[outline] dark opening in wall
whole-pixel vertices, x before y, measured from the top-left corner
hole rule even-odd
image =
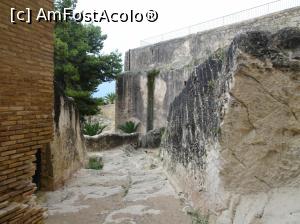
[[[41,155],[41,149],[38,149],[35,155],[36,159],[34,163],[35,165],[35,173],[33,177],[32,178],[33,183],[35,183],[37,187],[37,190],[40,190],[41,186],[41,176],[42,168],[41,164],[42,166]]]

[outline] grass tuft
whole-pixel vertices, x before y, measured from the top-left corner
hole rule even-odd
[[[206,216],[201,215],[198,211],[189,211],[186,213],[192,217],[192,224],[208,224],[208,217]]]
[[[100,170],[102,169],[104,165],[103,164],[102,157],[98,157],[94,156],[89,158],[88,169]]]

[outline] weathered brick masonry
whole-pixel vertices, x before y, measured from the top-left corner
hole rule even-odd
[[[53,24],[49,23],[38,23],[34,21],[31,25],[23,23],[10,24],[10,11],[12,7],[22,10],[26,8],[31,8],[34,15],[39,8],[50,9],[54,8],[52,0],[11,0],[7,1],[1,0],[0,5],[0,105],[0,223],[43,223],[43,210],[35,205],[33,196],[36,186],[32,181],[32,177],[35,173],[35,167],[34,162],[36,159],[43,160],[43,154],[47,144],[52,140],[53,124],[52,114],[53,102]],[[35,178],[38,179],[42,178],[44,170],[40,170],[42,161],[38,161],[38,169]]]

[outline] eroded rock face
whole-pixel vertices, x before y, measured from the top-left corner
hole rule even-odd
[[[286,28],[274,34],[263,32],[248,32],[240,35],[235,38],[227,51],[219,51],[204,63],[196,67],[184,90],[174,101],[169,112],[167,132],[162,155],[165,160],[165,164],[174,179],[191,197],[195,203],[204,212],[211,214],[211,223],[282,223],[300,221],[300,216],[292,211],[300,209],[293,199],[300,197],[300,182],[298,177],[300,173],[300,68],[300,30],[296,28]],[[280,205],[279,200],[285,201]],[[293,192],[294,198],[289,194]]]
[[[161,139],[164,132],[165,128],[158,128],[160,129],[155,129],[148,132],[144,135],[140,137],[139,142],[139,146],[143,148],[157,148],[159,147],[161,143]]]
[[[106,105],[102,105],[100,108],[100,113],[99,113],[95,115],[87,116],[86,115],[85,120],[93,123],[99,123],[106,126],[103,131],[102,133],[111,133],[115,132],[115,104],[108,104]]]
[[[77,109],[72,98],[66,97],[59,88],[60,87],[56,86],[55,96],[54,126],[54,130],[55,130],[52,142],[48,146],[49,150],[49,154],[47,159],[51,160],[46,164],[52,164],[45,169],[48,175],[47,183],[45,180],[44,189],[49,190],[54,190],[59,188],[63,186],[68,179],[72,176],[74,172],[85,166],[86,158],[86,149],[83,136],[81,132],[81,128],[78,110]]]
[[[287,185],[299,175],[300,159],[300,125],[299,121],[300,115],[300,66],[300,60],[293,58],[300,43],[299,34],[294,30],[285,29],[274,35],[262,34],[259,40],[239,36],[234,44],[236,48],[241,44],[240,49],[245,52],[238,55],[236,59],[238,63],[235,69],[231,88],[229,90],[228,107],[221,125],[220,145],[222,149],[221,156],[227,158],[222,166],[223,179],[226,187],[230,189],[240,190],[242,192],[260,191]],[[263,43],[260,47],[255,43]],[[261,38],[266,42],[260,42]],[[238,166],[239,169],[231,169]],[[249,43],[244,43],[248,39]]]

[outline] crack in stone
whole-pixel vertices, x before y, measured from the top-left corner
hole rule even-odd
[[[126,197],[129,191],[129,190],[132,186],[132,180],[131,175],[132,174],[128,173],[128,179],[127,177],[128,180],[126,184],[122,185],[123,190],[124,192],[123,193],[123,197]]]
[[[276,101],[285,106],[286,106],[296,120],[298,121],[298,119],[295,113],[290,107],[288,103],[280,99],[279,99],[276,97],[263,86],[263,84],[254,77],[245,73],[242,72],[241,74],[244,76],[253,80],[259,84],[264,92],[268,94],[268,95]]]
[[[228,149],[232,154],[233,157],[245,168],[247,168],[247,166],[243,163],[241,159],[240,160],[232,149],[228,148]]]
[[[255,175],[254,177],[260,182],[264,184],[270,189],[272,188],[272,186],[264,180],[260,178]]]
[[[267,200],[263,208],[262,209],[261,213],[259,214],[257,214],[256,218],[257,218],[261,219],[263,216],[265,212],[265,208],[266,208],[271,199],[271,196],[269,192],[267,195]]]
[[[231,92],[229,92],[230,96],[232,97],[237,101],[246,109],[248,122],[250,125],[252,129],[256,129],[256,128],[252,122],[250,118],[250,115],[249,110],[247,106],[243,101],[238,98]]]
[[[232,210],[232,212],[231,223],[234,224],[234,219],[236,215],[238,205],[240,204],[241,200],[241,196],[238,196],[237,201],[232,203],[234,203]]]

